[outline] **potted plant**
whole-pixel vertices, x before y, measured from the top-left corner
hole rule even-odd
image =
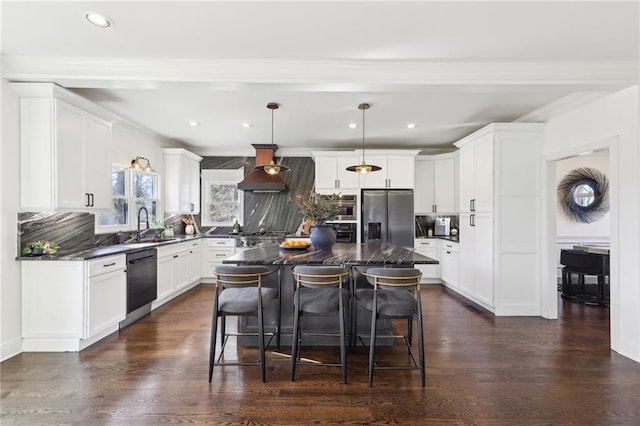
[[[20,251],[23,256],[33,255],[31,256],[38,256],[42,255],[47,254],[51,255],[56,253],[59,249],[59,245],[55,242],[43,241],[37,240],[39,241],[32,242],[28,244]]]
[[[316,250],[330,250],[336,240],[336,233],[332,226],[325,222],[335,219],[339,212],[337,201],[340,194],[322,195],[313,192],[305,202],[299,195],[296,199],[296,203],[304,219],[311,223],[310,230],[311,228],[310,239]]]

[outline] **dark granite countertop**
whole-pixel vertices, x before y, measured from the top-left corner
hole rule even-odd
[[[430,237],[426,236],[419,236],[415,238],[418,239],[439,239],[458,243],[459,241],[458,236],[434,236]]]
[[[180,234],[162,241],[150,242],[136,242],[97,247],[75,251],[62,251],[54,255],[32,256],[18,256],[15,260],[26,261],[80,261],[102,257],[119,254],[125,254],[152,247],[158,247],[164,245],[173,244],[202,238],[202,235],[192,235]]]
[[[278,244],[272,243],[261,245],[241,252],[224,260],[223,263],[228,264],[257,265],[298,264],[357,265],[379,265],[394,264],[401,265],[424,264],[439,264],[437,260],[419,254],[393,244],[383,243],[369,243],[363,244],[335,243],[331,251],[316,251],[311,247],[302,251],[280,249]]]

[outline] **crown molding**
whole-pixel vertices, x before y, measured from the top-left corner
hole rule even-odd
[[[57,57],[2,55],[2,76],[10,80],[25,81],[53,81],[69,87],[135,88],[155,88],[160,82],[265,83],[303,83],[332,84],[344,90],[360,90],[363,85],[382,85],[386,84],[405,85],[556,85],[563,84],[610,87],[637,84],[640,73],[640,64],[633,62],[526,62],[454,62],[346,60],[342,61],[166,59]]]
[[[608,92],[601,92],[575,92],[532,112],[513,121],[515,123],[546,123],[553,117],[594,101],[608,94]]]

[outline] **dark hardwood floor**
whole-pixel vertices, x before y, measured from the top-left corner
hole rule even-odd
[[[421,388],[418,371],[377,371],[372,389],[368,387],[366,375],[367,354],[361,349],[349,358],[349,384],[342,384],[339,367],[299,367],[295,383],[290,381],[290,359],[273,353],[268,356],[267,384],[261,382],[258,367],[228,367],[215,369],[212,385],[207,380],[212,286],[201,285],[134,324],[79,353],[24,353],[1,363],[1,425],[69,424],[90,425],[116,425],[178,423],[205,424],[311,424],[556,425],[640,425],[640,365],[609,350],[609,309],[559,300],[561,317],[557,322],[538,318],[506,317],[496,318],[477,309],[458,296],[438,286],[423,286],[424,316],[426,329],[427,387]],[[381,359],[397,362],[407,361],[406,349],[399,345],[380,349]],[[338,355],[336,348],[305,349],[304,356],[329,359]],[[241,349],[238,356],[255,359],[254,349]]]

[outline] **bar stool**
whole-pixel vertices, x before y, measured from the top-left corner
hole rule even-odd
[[[411,370],[415,369],[420,370],[421,384],[425,387],[425,364],[422,315],[420,295],[420,287],[421,271],[411,268],[370,268],[365,272],[361,272],[373,286],[373,289],[360,289],[356,291],[356,297],[358,302],[371,312],[371,323],[369,359],[369,386],[372,386],[374,370]],[[376,339],[381,337],[394,338],[403,338],[412,361],[412,365],[396,366],[375,366],[375,353]],[[407,335],[376,336],[377,328],[376,324],[378,318],[389,318],[394,319],[407,318]],[[417,322],[418,352],[418,361],[412,349],[412,320]]]
[[[295,381],[296,365],[303,365],[342,366],[343,383],[347,383],[346,346],[346,306],[349,299],[349,290],[342,287],[344,279],[349,273],[348,269],[339,267],[311,266],[299,266],[294,267],[293,272],[296,282],[296,288],[294,294],[292,353],[291,357],[292,361],[291,380]],[[300,328],[300,318],[305,315],[337,315],[339,320],[339,333],[328,335],[340,337],[340,363],[305,362],[300,359],[300,348],[303,334],[312,335],[317,333],[303,333]]]
[[[253,365],[259,365],[261,369],[262,381],[266,382],[265,352],[265,335],[269,336],[269,340],[266,345],[268,347],[274,335],[279,339],[280,327],[279,320],[274,332],[265,334],[263,322],[263,308],[279,300],[279,289],[262,286],[264,277],[278,270],[262,266],[230,266],[222,265],[215,268],[216,287],[212,320],[209,365],[209,381],[211,383],[214,365],[234,365],[238,366]],[[224,349],[230,336],[247,336],[245,335],[258,336],[259,359],[256,363],[240,362],[223,362]],[[257,316],[258,328],[257,333],[226,332],[226,316]],[[215,359],[218,317],[221,318],[220,336],[222,343],[219,358]]]

